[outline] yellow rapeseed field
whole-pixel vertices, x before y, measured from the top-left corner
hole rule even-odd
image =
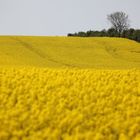
[[[140,44],[134,41],[118,38],[83,38],[51,37],[28,37],[4,36],[0,38],[0,140],[140,140]]]
[[[139,140],[140,138],[140,70],[132,69],[134,70],[98,70],[64,69],[32,68],[4,68],[0,70],[0,140]]]
[[[0,38],[0,66],[27,66],[31,67],[32,66],[38,67],[61,68],[69,67],[84,68],[113,69],[121,69],[140,68],[140,43],[126,39],[118,38],[107,38],[105,37],[101,38],[97,37],[93,38],[68,37],[28,37],[4,36]]]

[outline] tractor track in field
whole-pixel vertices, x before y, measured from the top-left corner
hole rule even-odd
[[[102,42],[97,42],[100,44],[105,47],[105,51],[114,58],[117,59],[121,60],[122,61],[127,61],[128,62],[127,58],[122,58],[119,54],[118,56],[117,49],[118,48],[113,48],[107,45],[106,44],[104,41],[100,41]],[[132,53],[140,53],[140,51],[129,51]],[[134,62],[139,63],[140,61],[131,61],[129,62]]]
[[[34,46],[29,43],[26,42],[16,37],[9,37],[13,40],[14,40],[19,43],[24,47],[30,51],[31,52],[32,52],[38,56],[43,59],[47,58],[48,61],[62,65],[66,66],[67,67],[78,68],[78,66],[72,65],[65,63],[60,62],[56,60],[55,60],[48,55],[45,54],[39,50],[34,48]]]
[[[105,46],[106,51],[115,58],[116,58],[123,61],[127,61],[128,63],[128,59],[126,58],[121,57],[123,56],[118,55],[117,50],[116,48],[110,49],[112,47]],[[140,63],[140,61],[139,60],[135,61],[137,60],[133,61],[135,60],[129,60],[129,62],[133,62]],[[139,52],[131,51],[127,51],[133,53],[137,53]]]

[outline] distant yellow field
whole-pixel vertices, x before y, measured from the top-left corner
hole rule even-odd
[[[11,36],[7,37],[0,37],[0,140],[140,140],[140,58],[140,44],[136,42],[125,39],[117,38],[78,38],[56,37],[20,37]]]
[[[99,68],[113,69],[140,68],[140,43],[133,42],[127,39],[115,38],[83,38],[69,37],[71,38],[65,37],[20,37],[10,36],[8,37],[0,37],[0,66],[30,66],[60,68],[68,67],[85,68]]]

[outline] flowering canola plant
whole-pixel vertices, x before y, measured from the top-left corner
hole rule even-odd
[[[0,68],[0,140],[139,140],[140,138],[140,70],[136,69],[128,70],[105,70],[83,69],[69,69],[33,68],[29,68],[25,67],[23,68]]]

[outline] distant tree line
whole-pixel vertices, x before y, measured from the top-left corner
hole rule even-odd
[[[109,28],[111,29],[105,30],[106,29],[99,31],[94,31],[90,30],[86,32],[81,32],[83,31],[76,33],[72,33],[74,34],[70,33],[68,34],[69,38],[70,36],[79,37],[121,37],[126,38],[140,42],[140,29],[135,29],[131,28],[126,30],[122,30],[124,31],[120,34],[117,32],[116,31],[114,28]]]
[[[129,22],[128,15],[126,13],[122,12],[115,12],[109,15],[107,15],[107,18],[110,23],[111,23],[112,27],[107,30],[103,29],[105,30],[97,31],[92,31],[92,30],[85,32],[81,32],[83,31],[76,33],[69,33],[68,36],[85,37],[121,37],[130,39],[140,42],[140,29],[137,29],[129,28],[129,25],[130,27]]]

